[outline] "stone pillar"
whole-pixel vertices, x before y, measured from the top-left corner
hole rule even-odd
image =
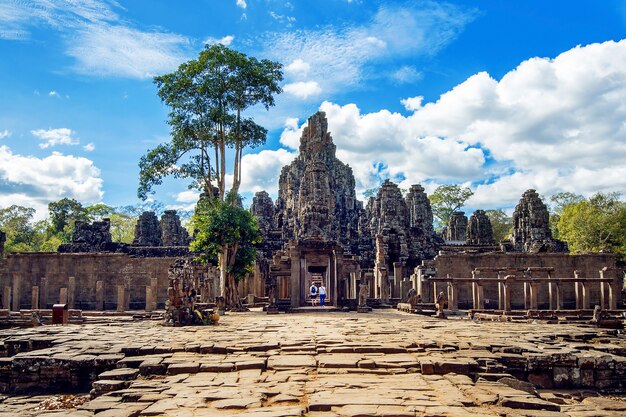
[[[6,310],[11,308],[11,287],[9,286],[5,286],[4,288],[2,301],[3,299],[3,306]]]
[[[448,282],[448,306],[449,310],[453,311],[457,311],[458,309],[458,289],[456,284],[452,282]]]
[[[434,281],[432,283],[432,289],[433,301],[432,299],[433,304],[436,303],[438,293],[437,292],[437,283],[438,282]]]
[[[612,282],[601,282],[601,306],[603,309],[606,308],[613,310],[617,309],[617,295],[619,291],[619,287],[618,278],[613,278]],[[607,278],[605,273],[608,269],[603,267],[603,270],[600,270],[600,278],[603,279]],[[608,295],[608,306],[605,304],[607,295]],[[608,294],[605,293],[608,292]]]
[[[528,283],[526,282],[523,283],[524,303],[524,308],[529,310],[530,306],[529,287]]]
[[[76,281],[75,277],[71,276],[70,276],[68,280],[68,306],[71,310],[75,308],[75,299],[76,285]]]
[[[99,280],[100,281],[96,281],[96,302],[95,309],[99,311],[104,309],[104,288],[103,281]]]
[[[124,311],[126,311],[130,310],[130,302],[131,290],[130,292],[131,284],[131,278],[129,277],[125,277],[124,282],[125,291],[124,294],[125,295],[124,302]]]
[[[152,277],[150,281],[150,285],[152,297],[152,305],[151,307],[154,311],[157,307],[158,297],[158,278],[156,277]]]
[[[149,312],[153,311],[153,298],[152,289],[150,286],[146,286],[145,291],[146,289],[145,300],[145,312]]]
[[[417,295],[418,295],[424,299],[423,283],[424,277],[422,271],[418,266],[417,268],[416,266],[414,275],[411,277],[415,277],[415,287]]]
[[[39,307],[39,295],[40,297],[39,291],[39,287],[37,286],[33,286],[32,289],[31,309],[35,310],[40,308]]]
[[[65,287],[59,289],[59,303],[62,304],[67,304],[68,302],[68,289]]]
[[[503,294],[504,302],[504,306],[503,311],[511,311],[511,289],[512,281],[508,279],[505,277],[504,289]]]
[[[46,277],[41,277],[40,280],[40,300],[39,304],[41,309],[47,309],[48,303],[48,281]]]
[[[583,281],[581,283],[583,295],[583,310],[590,310],[591,308],[591,299],[589,289],[590,289],[588,283]]]
[[[529,308],[532,310],[537,310],[538,306],[538,283],[534,282],[530,282],[528,286],[529,288]]]
[[[549,287],[550,309],[553,310],[562,310],[562,302],[561,287],[559,281],[549,282]]]
[[[498,309],[500,310],[504,310],[504,283],[502,282],[502,278],[500,273],[499,270],[497,275],[498,281],[497,287],[498,295]]]
[[[125,311],[126,293],[126,289],[125,285],[121,284],[123,285],[117,285],[117,312],[121,312]]]
[[[401,288],[404,271],[404,262],[393,262],[394,276],[394,289],[393,294],[390,290],[391,297],[397,297],[402,298],[403,296]]]
[[[20,307],[20,284],[19,275],[14,274],[12,282],[13,286],[12,291],[13,291],[12,298],[12,308],[11,306],[12,311],[19,311]]]

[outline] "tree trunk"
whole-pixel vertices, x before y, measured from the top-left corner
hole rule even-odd
[[[218,263],[220,271],[219,281],[218,288],[218,296],[224,297],[225,302],[226,300],[226,293],[227,271],[227,253],[224,247],[218,254]]]

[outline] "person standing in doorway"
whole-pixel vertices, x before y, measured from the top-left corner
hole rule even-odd
[[[324,307],[325,303],[326,293],[326,289],[322,282],[319,288],[320,304],[320,306]]]
[[[313,283],[312,282],[310,289],[310,294],[311,304],[313,307],[316,303],[317,293],[317,286]]]

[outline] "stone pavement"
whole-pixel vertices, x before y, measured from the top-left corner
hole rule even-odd
[[[457,319],[441,320],[387,310],[366,314],[348,313],[281,315],[267,315],[256,312],[225,315],[215,327],[164,328],[153,321],[124,321],[117,319],[106,323],[0,331],[0,341],[0,387],[11,394],[0,394],[0,416],[134,417],[139,416],[235,416],[252,417],[306,416],[319,417],[342,416],[358,417],[383,416],[626,416],[625,386],[626,366],[626,338],[615,331],[572,325],[484,322]],[[92,400],[71,410],[50,411],[39,409],[42,401],[51,396],[50,392],[92,387]],[[38,389],[48,391],[40,396],[27,395]]]

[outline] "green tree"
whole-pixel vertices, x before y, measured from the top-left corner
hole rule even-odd
[[[0,209],[0,229],[6,233],[6,239],[4,253],[31,251],[38,250],[41,239],[40,235],[34,226],[33,217],[35,213],[34,209],[16,205],[13,205],[4,209]]]
[[[163,178],[170,175],[192,180],[191,186],[199,189],[211,197],[217,195],[222,200],[226,194],[226,148],[232,149],[233,175],[232,191],[237,193],[241,180],[241,161],[243,149],[247,146],[252,147],[265,143],[267,130],[242,114],[247,108],[260,104],[267,109],[274,104],[274,95],[282,91],[278,84],[283,79],[281,64],[267,60],[257,60],[221,45],[213,45],[203,50],[197,59],[182,64],[175,72],[156,77],[154,81],[159,89],[158,94],[162,101],[170,107],[168,122],[171,127],[171,141],[148,152],[140,161],[140,182],[138,192],[140,198],[145,199],[155,185],[161,184]]]
[[[429,197],[433,214],[439,227],[447,226],[452,213],[457,212],[474,193],[468,188],[457,185],[441,185],[435,189],[435,190]]]
[[[232,202],[239,198],[230,193],[228,198],[224,201],[218,200],[214,201],[204,198],[199,201],[195,214],[192,220],[196,235],[191,245],[191,249],[201,253],[200,260],[207,262],[220,258],[225,261],[220,266],[226,274],[226,302],[232,308],[242,308],[238,294],[237,287],[237,282],[252,270],[256,255],[256,249],[254,245],[261,242],[261,237],[256,219],[249,211],[242,208],[239,204]]]
[[[619,193],[598,193],[590,198],[564,205],[558,223],[559,237],[568,243],[569,249],[574,253],[606,251],[616,253],[621,260],[626,260],[626,203],[619,201]]]
[[[63,243],[67,243],[71,240],[71,235],[74,229],[74,225],[76,221],[88,221],[89,217],[87,212],[80,202],[74,199],[64,198],[58,201],[49,203],[48,208],[50,226],[48,229],[48,236],[56,235]]]
[[[134,233],[135,225],[137,221],[137,217],[133,217],[129,215],[115,211],[109,215],[110,223],[110,231],[113,242],[126,243],[132,243],[134,239]]]
[[[495,241],[499,242],[507,238],[511,234],[513,226],[512,218],[505,213],[502,209],[495,210],[484,210],[491,223],[493,231],[493,236]]]
[[[551,201],[549,217],[550,227],[553,237],[559,239],[559,234],[558,223],[565,207],[579,202],[584,201],[584,196],[568,192],[562,192],[551,196],[549,201]]]
[[[155,77],[159,97],[170,108],[168,122],[171,127],[171,141],[156,147],[141,158],[138,196],[145,200],[155,185],[161,184],[164,177],[169,176],[191,180],[190,187],[201,190],[209,205],[213,204],[220,205],[228,194],[237,195],[241,181],[241,162],[244,148],[258,146],[266,141],[267,130],[244,116],[245,109],[261,104],[267,109],[274,105],[274,96],[282,91],[278,84],[283,78],[281,64],[267,60],[259,60],[228,48],[222,45],[213,45],[202,50],[198,58],[182,64],[175,72]],[[225,244],[217,254],[220,272],[219,293],[226,296],[226,285],[234,285],[227,273],[232,271],[237,252],[242,245]],[[232,185],[230,191],[226,192],[226,164],[233,160]],[[227,158],[226,149],[231,149],[233,154]],[[235,199],[231,199],[230,204],[236,206]]]

